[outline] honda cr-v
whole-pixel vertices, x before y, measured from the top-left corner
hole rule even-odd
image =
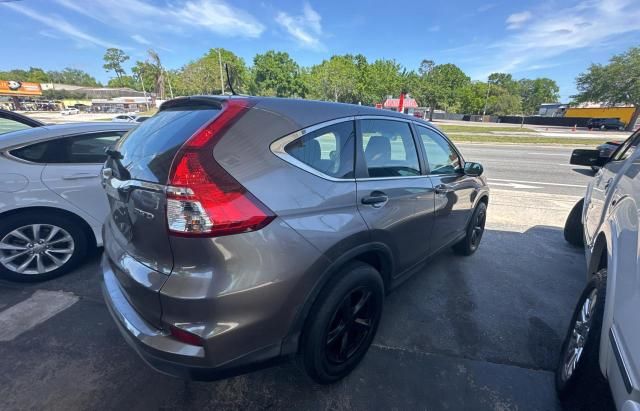
[[[181,98],[164,103],[157,114],[126,135],[111,151],[103,172],[103,183],[112,209],[104,227],[104,292],[108,307],[127,341],[154,367],[169,374],[198,379],[217,378],[296,354],[310,377],[325,384],[342,378],[360,362],[370,345],[380,321],[384,294],[411,274],[423,268],[426,258],[451,245],[459,254],[470,255],[478,248],[484,229],[489,192],[479,164],[466,162],[450,141],[430,124],[402,114],[353,105],[298,100],[233,96]]]

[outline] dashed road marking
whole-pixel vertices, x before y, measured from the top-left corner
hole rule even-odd
[[[0,312],[0,341],[10,341],[22,334],[68,308],[78,301],[78,297],[71,292],[38,290],[31,297]]]

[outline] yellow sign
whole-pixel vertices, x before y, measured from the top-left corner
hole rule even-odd
[[[11,80],[7,81],[3,80],[0,80],[0,95],[10,95],[33,96],[38,96],[42,95],[42,89],[40,83],[27,82],[15,81]]]

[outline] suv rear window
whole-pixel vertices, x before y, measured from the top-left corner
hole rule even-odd
[[[122,154],[121,163],[129,172],[129,177],[133,179],[164,183],[167,181],[172,161],[177,151],[187,139],[191,137],[197,130],[214,119],[220,113],[220,108],[209,105],[188,105],[169,108],[161,111],[145,121],[125,135],[116,149]]]
[[[312,168],[326,175],[337,178],[353,178],[354,174],[354,160],[355,132],[353,120],[331,125],[309,133],[290,143],[285,147],[285,151],[294,158]]]

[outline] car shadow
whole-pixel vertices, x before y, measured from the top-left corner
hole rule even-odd
[[[588,168],[573,168],[572,171],[587,176],[592,177],[597,173],[592,170],[593,169]]]

